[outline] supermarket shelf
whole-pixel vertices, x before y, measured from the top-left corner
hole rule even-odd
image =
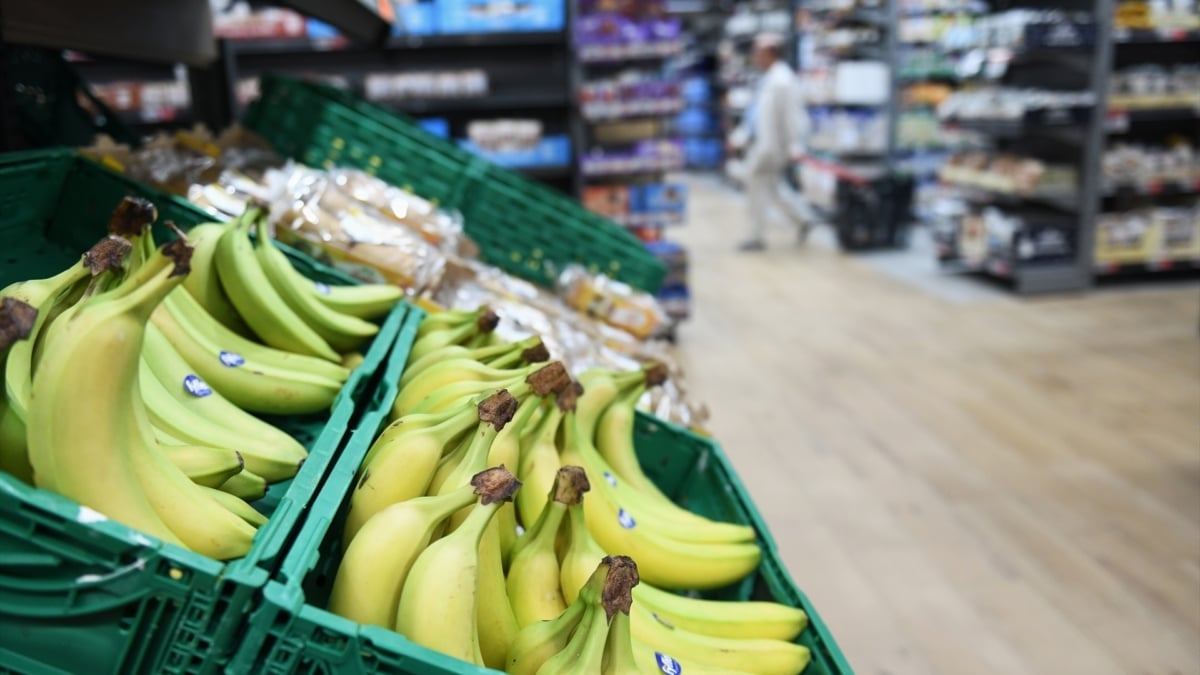
[[[1106,277],[1144,275],[1150,273],[1160,274],[1165,273],[1193,273],[1200,272],[1200,257],[1188,256],[1177,258],[1164,258],[1152,261],[1119,263],[1097,263],[1094,269],[1096,275]]]
[[[1200,195],[1200,179],[1191,184],[1178,182],[1155,182],[1144,185],[1122,185],[1104,190],[1102,196],[1106,198],[1114,198],[1148,196],[1156,196],[1175,197]]]
[[[593,111],[589,111],[589,107],[586,103],[580,106],[583,119],[592,123],[605,123],[637,120],[667,118],[676,116],[684,110],[684,102],[681,98],[671,102],[671,106],[665,106],[663,101],[649,101],[653,104],[663,106],[661,109],[651,110],[639,110],[635,109],[615,114],[598,114]]]
[[[1077,193],[1065,194],[1023,195],[993,190],[971,185],[945,181],[941,181],[943,185],[954,189],[967,201],[978,204],[1001,206],[1002,207],[1041,206],[1069,213],[1077,211],[1079,207],[1079,202]]]
[[[530,178],[541,179],[553,179],[570,177],[574,175],[574,167],[571,165],[558,165],[556,166],[504,167]]]
[[[1200,30],[1167,29],[1145,30],[1136,30],[1113,28],[1113,41],[1118,44],[1148,44],[1194,42],[1200,42]]]
[[[685,163],[681,161],[677,164],[660,166],[655,168],[629,170],[609,171],[585,170],[581,172],[585,180],[610,181],[613,179],[626,178],[641,178],[651,176],[655,176],[675,171],[683,170]]]
[[[942,121],[945,125],[978,132],[999,138],[1020,138],[1032,131],[1046,131],[1058,133],[1062,130],[1085,124],[1090,113],[1089,108],[1074,108],[1070,109],[1040,110],[1027,112],[1021,119],[965,119],[951,118]]]
[[[571,104],[565,92],[534,93],[505,95],[491,94],[478,97],[465,98],[373,100],[377,104],[398,111],[411,114],[420,114],[463,111],[522,110],[545,108],[568,108]]]
[[[625,45],[620,51],[612,52],[607,52],[608,46],[593,46],[577,47],[577,51],[579,62],[585,65],[619,65],[624,66],[626,61],[639,60],[659,60],[671,58],[680,54],[686,45],[681,41],[672,41],[668,42],[647,42],[634,45]]]
[[[566,35],[560,31],[547,32],[467,34],[435,35],[419,36],[412,35],[396,36],[388,39],[384,46],[388,51],[399,51],[429,49],[454,49],[468,47],[502,47],[547,46],[566,43]],[[231,41],[231,45],[238,56],[250,56],[266,54],[297,54],[346,50],[355,48],[343,40],[284,39],[280,40],[251,40]]]

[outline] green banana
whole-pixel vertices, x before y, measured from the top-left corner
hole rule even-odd
[[[363,319],[335,311],[320,301],[314,292],[313,282],[302,275],[294,268],[284,253],[277,248],[272,237],[260,226],[255,247],[255,254],[261,268],[273,288],[292,310],[337,352],[342,353],[354,350],[379,332],[379,326]]]
[[[420,359],[407,363],[398,385],[403,389],[419,374],[431,366],[444,361],[462,359],[478,362],[496,367],[492,362],[496,359],[515,354],[529,363],[534,363],[548,360],[549,356],[540,338],[535,336],[520,342],[476,349],[471,349],[458,345],[451,345],[429,353]]]
[[[498,317],[489,308],[483,307],[476,311],[471,319],[444,330],[430,330],[426,327],[432,325],[431,318],[439,315],[431,315],[424,320],[419,328],[416,340],[410,349],[409,360],[414,363],[420,360],[425,355],[450,345],[466,343],[477,334],[493,332],[498,322]]]
[[[396,286],[383,284],[366,284],[350,286],[333,286],[315,283],[311,286],[316,297],[332,310],[345,314],[368,320],[375,319],[390,312],[393,308],[404,296],[403,290]]]
[[[238,313],[263,342],[275,348],[325,359],[337,363],[341,358],[320,335],[289,307],[271,284],[255,255],[247,230],[253,225],[263,229],[265,220],[261,210],[250,208],[240,220],[232,223],[218,241],[213,256],[222,286]]]

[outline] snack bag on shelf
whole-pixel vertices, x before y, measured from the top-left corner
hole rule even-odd
[[[620,328],[641,339],[645,339],[668,323],[668,318],[653,296],[634,289],[628,285],[611,279],[601,274],[592,275],[581,266],[573,264],[567,266],[557,279],[557,290],[569,306],[614,326]]]

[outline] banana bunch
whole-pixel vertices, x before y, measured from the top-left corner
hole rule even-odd
[[[34,484],[62,494],[103,515],[169,542],[220,560],[246,555],[262,517],[243,501],[215,488],[242,470],[239,453],[195,445],[166,446],[157,439],[139,382],[142,343],[151,313],[182,282],[189,269],[192,249],[183,238],[145,252],[124,239],[112,236],[93,247],[79,263],[87,270],[86,285],[38,294],[39,308],[21,300],[37,314],[24,341],[11,344],[5,359],[5,375],[27,390],[27,397],[18,401],[6,393],[7,411],[23,406],[23,447]],[[33,282],[5,290],[6,307],[16,306],[14,295],[34,299],[30,289],[53,287],[57,282]],[[71,270],[54,279],[76,276]],[[127,270],[122,264],[127,254],[130,258]],[[16,359],[18,346],[26,355]],[[224,460],[224,470],[213,467]]]
[[[666,371],[658,365],[632,372],[588,371],[572,382],[560,363],[541,364],[549,356],[538,338],[507,345],[491,338],[497,318],[486,308],[429,315],[421,325],[392,409],[392,418],[365,455],[351,494],[341,536],[345,554],[337,571],[329,609],[357,622],[388,627],[419,643],[476,664],[523,673],[660,673],[664,672],[798,674],[809,660],[808,650],[792,642],[808,623],[804,611],[771,602],[706,601],[670,591],[724,588],[754,571],[762,557],[752,528],[709,520],[678,507],[643,472],[633,448],[635,405],[647,388],[661,383]],[[522,486],[515,499],[483,508],[472,482],[488,467],[513,467]],[[632,599],[620,611],[599,613],[605,576],[611,569],[633,570]],[[430,607],[448,607],[448,613],[428,614]]]
[[[515,675],[631,675],[663,671],[645,670],[637,662],[630,626],[631,591],[639,582],[637,566],[630,558],[623,556],[603,557],[575,600],[554,617],[524,626],[514,642],[506,662],[506,672]]]

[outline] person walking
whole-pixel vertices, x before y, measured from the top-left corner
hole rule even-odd
[[[766,229],[773,216],[781,215],[797,228],[800,241],[804,241],[811,226],[811,217],[800,197],[784,180],[784,175],[791,163],[793,154],[801,145],[805,117],[794,72],[782,57],[785,42],[781,34],[763,33],[756,37],[753,47],[753,64],[761,73],[754,98],[745,113],[741,127],[735,135],[734,143],[745,148],[744,158],[731,164],[730,174],[744,184],[749,215],[749,236],[738,246],[741,251],[760,251],[766,249]]]

